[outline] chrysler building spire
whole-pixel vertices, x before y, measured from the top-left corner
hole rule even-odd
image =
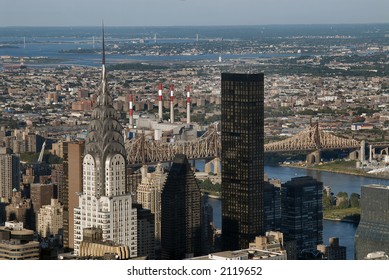
[[[97,102],[98,102],[99,105],[108,105],[108,103],[112,103],[112,100],[108,92],[108,84],[106,74],[106,60],[105,55],[106,57],[105,50],[105,40],[104,27],[104,23],[102,23],[102,67],[101,86],[101,91]]]
[[[106,77],[105,60],[105,43],[104,26],[104,22],[102,22],[102,81],[106,81]]]

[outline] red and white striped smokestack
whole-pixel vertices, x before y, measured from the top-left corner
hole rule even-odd
[[[189,124],[191,122],[190,117],[190,107],[191,103],[190,96],[190,86],[188,83],[187,88],[187,124]]]
[[[130,95],[129,104],[129,127],[132,128],[133,128],[133,97],[134,96]]]
[[[173,123],[174,123],[174,87],[173,83],[170,87],[170,122]]]
[[[159,121],[162,121],[163,119],[163,112],[162,95],[162,84],[159,84],[158,89],[158,106],[159,112],[158,110],[159,114],[158,115]]]

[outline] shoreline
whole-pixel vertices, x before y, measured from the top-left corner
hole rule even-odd
[[[219,195],[211,194],[205,191],[201,191],[201,193],[203,196],[207,196],[208,198],[221,200],[221,195]]]
[[[328,218],[324,218],[323,216],[323,220],[325,220],[337,222],[342,222],[351,223],[357,225],[360,223],[350,219],[344,219]]]
[[[387,175],[367,174],[369,173],[362,174],[357,172],[342,170],[330,170],[312,167],[308,166],[290,165],[283,164],[279,164],[279,166],[284,167],[289,167],[303,169],[318,171],[329,172],[333,173],[351,175],[364,177],[380,179],[385,179],[389,180],[389,176]]]

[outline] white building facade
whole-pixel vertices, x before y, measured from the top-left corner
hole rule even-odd
[[[42,206],[38,213],[37,224],[37,230],[39,235],[44,238],[51,236],[49,235],[54,235],[58,234],[61,229],[63,229],[63,207],[58,201],[58,199],[51,199],[51,204]]]
[[[98,93],[97,104],[93,112],[86,139],[85,152],[83,160],[83,191],[79,195],[79,206],[74,209],[74,241],[75,239],[74,250],[75,254],[78,254],[80,244],[83,239],[83,229],[93,227],[103,228],[103,240],[109,240],[121,245],[127,245],[130,250],[130,258],[137,257],[137,217],[136,208],[132,208],[132,198],[130,194],[126,192],[126,154],[122,132],[122,125],[117,121],[116,111],[112,105],[112,99],[108,91],[108,87],[106,77],[104,51],[103,48],[103,59],[102,80],[100,88]]]
[[[167,175],[164,171],[162,165],[158,164],[154,173],[147,173],[147,166],[142,166],[142,180],[137,189],[137,202],[142,205],[143,208],[151,210],[151,213],[153,213],[155,218],[155,236],[156,246],[159,247],[161,239],[161,194]]]

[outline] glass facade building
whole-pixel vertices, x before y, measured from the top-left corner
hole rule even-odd
[[[201,251],[201,193],[194,174],[188,161],[185,155],[181,154],[177,154],[170,170],[161,194],[161,249],[162,259],[167,260],[178,260],[200,255]]]
[[[323,183],[316,180],[309,176],[305,176],[301,177],[296,177],[281,185],[281,230],[284,235],[284,240],[287,244],[289,242],[295,243],[295,254],[298,258],[305,253],[310,253],[316,251],[318,245],[323,243]]]
[[[275,186],[270,183],[265,181],[264,186],[264,223],[265,231],[279,231],[281,224],[281,206],[280,187]]]
[[[355,234],[355,259],[363,259],[367,257],[367,254],[379,251],[384,251],[387,255],[389,252],[389,187],[381,185],[370,184],[372,185],[361,186],[361,219]]]
[[[221,155],[222,163],[222,226],[223,250],[236,250],[248,247],[250,242],[254,241],[255,237],[264,233],[263,206],[264,162],[264,74],[244,74],[222,73],[221,78],[221,135],[222,151]]]

